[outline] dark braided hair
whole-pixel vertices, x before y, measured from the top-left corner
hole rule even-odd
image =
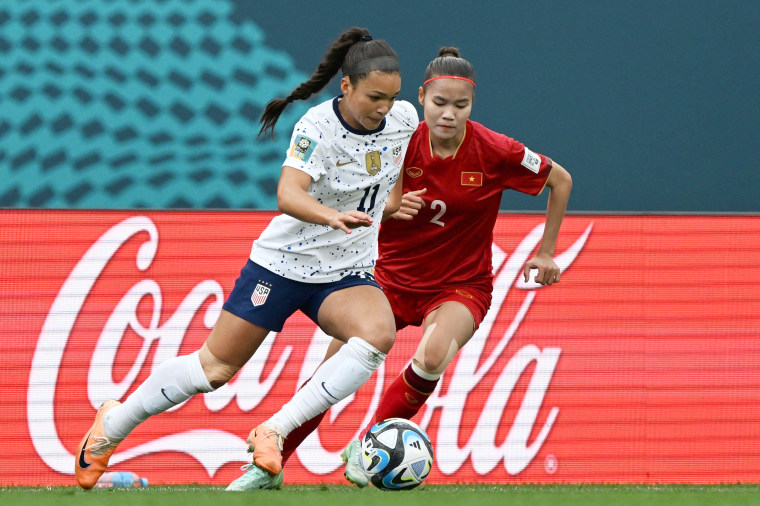
[[[373,40],[368,30],[364,28],[352,27],[344,32],[330,47],[315,71],[308,80],[302,83],[297,87],[285,98],[277,98],[270,101],[265,108],[260,120],[262,125],[259,136],[270,130],[274,136],[274,126],[287,105],[295,100],[306,100],[312,95],[322,90],[337,73],[342,68],[344,75],[348,77],[353,85],[365,78],[372,70],[379,70],[385,72],[400,72],[397,55],[388,43],[383,40]]]

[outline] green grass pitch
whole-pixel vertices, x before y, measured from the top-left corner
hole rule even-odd
[[[100,489],[87,491],[74,487],[0,487],[0,503],[4,506],[29,506],[38,504],[73,505],[134,506],[179,504],[183,506],[204,505],[259,505],[274,506],[287,505],[310,506],[369,506],[374,505],[475,506],[623,506],[636,505],[695,506],[760,505],[760,485],[648,486],[622,485],[552,485],[542,486],[526,485],[504,486],[482,485],[431,485],[404,492],[383,492],[371,487],[364,489],[340,485],[319,486],[287,485],[278,491],[261,491],[246,493],[227,492],[221,487],[184,485],[180,486],[151,486],[140,489]]]

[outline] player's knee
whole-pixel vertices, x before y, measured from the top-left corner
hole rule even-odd
[[[384,353],[388,353],[396,340],[396,325],[392,319],[384,319],[371,322],[366,322],[362,329],[356,335],[366,341],[380,351]]]
[[[379,351],[387,354],[391,349],[395,341],[395,328],[391,330],[377,331],[372,334],[372,338],[366,341],[373,346]]]
[[[447,347],[445,342],[434,342],[428,341],[424,347],[421,359],[417,365],[427,372],[433,374],[442,374],[457,352],[458,348],[452,341]]]
[[[443,372],[447,364],[446,361],[446,354],[438,351],[439,350],[426,350],[426,351],[423,357],[423,363],[419,364],[424,371],[433,374],[437,374]]]

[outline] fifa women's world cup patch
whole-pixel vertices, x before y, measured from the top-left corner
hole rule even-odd
[[[305,162],[309,159],[317,144],[315,141],[304,135],[298,135],[295,140],[290,149],[289,156],[295,157]]]
[[[260,280],[256,286],[251,296],[251,301],[254,306],[258,306],[263,305],[266,301],[271,291],[271,284]]]
[[[528,169],[537,174],[539,172],[540,168],[541,161],[540,157],[526,147],[525,148],[524,153],[524,157],[521,163],[521,165]]]

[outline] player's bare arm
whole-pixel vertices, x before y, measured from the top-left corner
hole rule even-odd
[[[553,161],[553,166],[547,181],[546,186],[550,188],[550,194],[548,199],[545,228],[537,254],[525,264],[524,271],[525,282],[529,281],[531,268],[538,270],[533,281],[543,285],[549,285],[560,281],[560,270],[553,258],[555,250],[558,233],[565,214],[572,186],[572,179],[569,173],[559,164]]]
[[[389,195],[384,208],[381,222],[390,217],[399,210],[402,204],[403,182],[403,171],[400,172],[397,180]]]
[[[372,225],[373,219],[365,213],[357,210],[340,212],[320,203],[307,192],[312,180],[311,176],[304,172],[289,166],[283,166],[277,190],[278,210],[299,220],[311,223],[326,225],[336,229],[340,229],[349,234],[352,228]]]

